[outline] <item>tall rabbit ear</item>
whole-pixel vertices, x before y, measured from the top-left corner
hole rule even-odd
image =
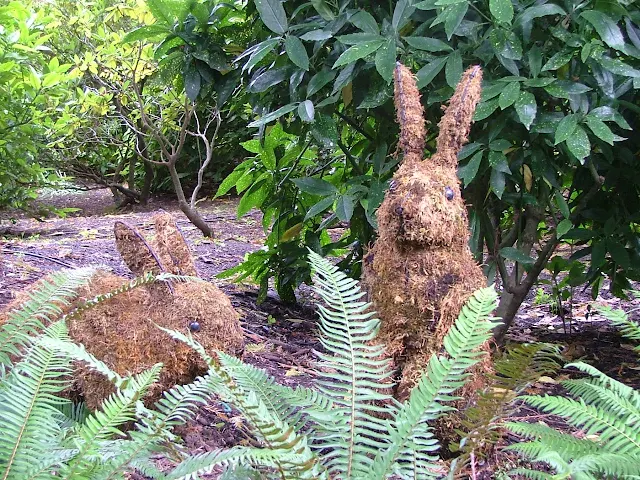
[[[421,103],[421,97],[417,85],[415,77],[407,67],[397,61],[394,76],[394,83],[395,101],[397,120],[400,126],[400,137],[398,142],[398,146],[404,155],[404,162],[408,163],[422,160],[425,146],[426,132],[424,114],[424,110]]]
[[[156,233],[155,242],[155,246],[162,262],[170,273],[181,275],[198,276],[193,257],[184,237],[170,213],[163,212],[154,217],[154,222]]]
[[[125,263],[134,274],[140,276],[145,273],[150,272],[156,275],[166,272],[167,270],[160,259],[151,246],[137,229],[121,221],[114,222],[114,234],[116,247]]]

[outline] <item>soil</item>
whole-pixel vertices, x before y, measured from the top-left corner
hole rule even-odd
[[[213,227],[215,238],[206,240],[187,220],[170,196],[153,197],[147,206],[136,206],[124,211],[115,211],[111,192],[104,190],[47,192],[38,201],[59,208],[77,208],[65,218],[52,217],[35,220],[14,212],[0,212],[0,310],[19,291],[51,271],[61,268],[100,264],[111,269],[118,275],[132,276],[117,253],[113,239],[114,221],[124,221],[144,232],[152,229],[151,216],[161,210],[172,213],[192,250],[200,276],[215,283],[230,297],[235,308],[240,312],[247,342],[244,360],[265,370],[280,382],[291,386],[312,384],[314,352],[320,349],[316,333],[315,297],[309,287],[304,286],[298,291],[299,305],[284,305],[272,290],[262,304],[256,304],[257,288],[250,284],[236,284],[214,278],[217,274],[240,263],[246,254],[262,247],[264,238],[260,212],[253,211],[240,218],[236,216],[237,198],[227,198],[201,202],[198,206],[207,222]],[[640,369],[631,345],[622,339],[606,320],[589,308],[597,302],[627,309],[640,306],[640,299],[622,301],[613,297],[605,286],[595,303],[587,292],[576,289],[570,302],[565,302],[564,319],[555,312],[548,297],[534,289],[520,311],[508,337],[513,342],[550,342],[564,345],[563,352],[569,360],[583,360],[631,386],[640,389]],[[189,452],[195,454],[251,442],[245,424],[228,405],[214,401],[199,410],[194,420],[177,431]],[[493,479],[498,469],[507,470],[517,464],[517,457],[499,447],[521,440],[509,433],[486,460],[479,460],[476,466],[475,479]],[[511,419],[545,423],[572,431],[559,419],[521,404]],[[562,390],[556,383],[536,383],[530,393],[556,393]],[[169,467],[170,462],[164,458],[157,458],[159,466]],[[559,375],[565,377],[576,373],[562,370]]]

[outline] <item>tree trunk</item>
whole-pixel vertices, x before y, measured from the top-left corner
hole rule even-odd
[[[143,186],[141,191],[140,198],[140,202],[142,205],[146,205],[150,196],[151,185],[154,178],[154,171],[152,166],[149,162],[143,161],[145,173]]]
[[[205,237],[213,237],[213,232],[210,227],[196,209],[191,207],[187,201],[177,172],[174,165],[170,163],[168,166],[174,189],[178,198],[178,204],[182,212],[186,215],[190,222],[200,230]]]
[[[503,320],[501,324],[494,328],[494,338],[498,344],[503,344],[505,335],[513,322],[520,306],[526,297],[533,284],[537,279],[541,271],[534,268],[528,273],[524,281],[523,277],[525,272],[523,266],[516,262],[506,278],[502,278],[503,290],[495,315]],[[533,247],[537,241],[537,226],[543,214],[532,206],[528,206],[523,213],[524,226],[516,248],[525,255],[530,256]]]

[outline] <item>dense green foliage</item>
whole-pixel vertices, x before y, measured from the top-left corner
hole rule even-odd
[[[509,321],[560,243],[576,245],[569,270],[572,286],[590,282],[596,295],[606,275],[612,280],[612,290],[619,296],[638,272],[636,217],[638,203],[637,138],[630,134],[638,118],[638,92],[640,88],[640,12],[635,4],[593,0],[579,3],[569,1],[545,2],[494,0],[484,2],[452,1],[334,2],[321,1],[307,2],[265,0],[250,3],[247,12],[263,24],[258,39],[238,59],[246,80],[260,142],[283,145],[283,136],[269,126],[276,120],[290,136],[288,151],[305,150],[307,158],[268,153],[240,166],[225,182],[223,192],[235,185],[243,196],[243,207],[260,206],[272,226],[267,250],[251,256],[241,269],[265,285],[264,277],[275,276],[283,297],[289,298],[293,287],[309,276],[303,264],[295,261],[303,245],[325,252],[337,247],[350,247],[343,266],[357,276],[362,252],[375,235],[375,213],[397,160],[393,155],[396,139],[391,79],[396,59],[415,70],[432,132],[427,148],[431,153],[441,109],[466,65],[481,64],[484,70],[483,94],[469,144],[463,149],[459,173],[470,208],[473,251],[485,262],[490,279],[498,272],[506,288],[499,311]],[[339,222],[350,222],[350,228],[335,246],[324,232]]]
[[[69,73],[71,65],[60,61],[57,57],[52,56],[48,29],[53,27],[54,20],[44,12],[32,9],[29,3],[14,1],[0,6],[0,105],[0,202],[0,206],[24,207],[27,201],[36,197],[35,188],[51,177],[55,177],[55,172],[44,168],[39,161],[41,154],[57,139],[58,133],[56,124],[69,96],[69,88],[72,77]]]
[[[626,479],[637,478],[640,471],[640,392],[606,375],[590,365],[580,362],[566,366],[576,368],[588,377],[561,382],[573,398],[554,396],[526,396],[521,398],[527,403],[543,411],[563,417],[569,424],[582,430],[584,435],[579,437],[558,431],[546,425],[523,423],[509,423],[509,429],[533,441],[515,444],[509,448],[519,451],[533,460],[547,463],[557,472],[555,476],[531,470],[519,469],[514,472],[533,479],[553,478],[595,479],[603,477]],[[621,329],[623,336],[636,342],[640,341],[640,324],[629,319],[625,311],[600,308],[602,313]]]
[[[216,396],[234,406],[243,414],[262,448],[236,446],[229,450],[216,450],[187,459],[167,478],[190,478],[212,472],[217,464],[252,466],[260,472],[260,478],[298,479],[303,478],[381,479],[397,476],[401,478],[429,478],[437,467],[439,443],[434,434],[432,422],[454,409],[450,403],[469,375],[466,371],[485,355],[477,348],[488,339],[494,324],[489,317],[498,299],[492,287],[477,291],[463,309],[458,319],[444,340],[444,353],[432,357],[423,376],[404,405],[392,402],[388,363],[382,356],[385,346],[372,344],[380,324],[368,303],[361,301],[364,294],[355,280],[349,278],[325,259],[312,252],[309,257],[315,276],[316,291],[325,302],[319,306],[320,322],[320,339],[324,350],[316,369],[318,389],[281,386],[262,371],[222,353],[217,354],[219,362],[209,357],[198,344],[175,331],[172,335],[194,346],[210,365],[210,377],[217,383]],[[250,476],[244,470],[241,479]]]

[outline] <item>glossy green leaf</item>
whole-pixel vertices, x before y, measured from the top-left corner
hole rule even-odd
[[[444,67],[447,61],[448,57],[436,57],[428,64],[424,66],[416,73],[417,83],[418,88],[421,89],[432,82],[432,81]]]
[[[571,137],[575,130],[577,126],[577,121],[578,117],[574,114],[569,114],[562,119],[559,123],[556,129],[555,133],[554,144],[556,145],[566,140]]]
[[[542,68],[542,71],[551,71],[556,70],[565,65],[572,59],[574,53],[569,51],[570,52],[559,52],[555,54],[546,62]]]
[[[545,87],[545,90],[551,95],[558,98],[562,98],[569,99],[573,95],[578,95],[584,93],[591,90],[591,88],[583,84],[576,82],[559,80]]]
[[[412,0],[399,0],[395,5],[395,6],[392,18],[392,25],[393,29],[397,32],[403,28],[408,22],[410,17],[415,10]]]
[[[570,231],[573,226],[572,222],[571,221],[567,219],[563,219],[562,221],[558,223],[556,230],[556,234],[558,238],[563,237],[566,233]]]
[[[288,56],[293,63],[297,66],[304,70],[309,70],[309,58],[306,50],[301,40],[297,37],[292,35],[288,35],[285,40],[285,49]]]
[[[520,82],[511,82],[504,88],[499,97],[499,105],[502,110],[507,108],[516,102],[520,95]]]
[[[625,42],[621,31],[616,22],[613,21],[610,17],[598,10],[589,9],[584,11],[579,15],[592,24],[600,37],[608,46],[617,50],[624,51],[625,49]]]
[[[309,100],[305,100],[298,105],[298,115],[303,122],[314,122],[315,111],[313,103]]]
[[[530,72],[533,77],[537,77],[541,71],[542,63],[542,50],[538,46],[534,46],[530,48],[527,54],[529,65]]]
[[[532,264],[536,261],[533,258],[514,247],[506,247],[501,249],[500,250],[500,254],[503,258],[523,264]]]
[[[335,212],[339,220],[344,221],[350,221],[353,215],[354,210],[356,201],[355,197],[351,195],[342,195],[338,197],[336,204]]]
[[[140,40],[147,40],[156,39],[160,37],[169,35],[172,31],[166,26],[158,24],[153,25],[148,25],[137,28],[133,30],[126,35],[122,41],[125,43],[132,42]]]
[[[466,165],[458,168],[458,177],[462,180],[465,187],[469,185],[473,181],[476,176],[482,161],[483,151],[479,151],[474,154]]]
[[[453,48],[448,44],[440,40],[434,38],[424,37],[403,37],[403,39],[411,46],[417,49],[432,52],[449,51]]]
[[[377,50],[375,57],[375,63],[378,73],[388,82],[392,81],[396,60],[396,43],[394,39],[388,39],[384,45]]]
[[[494,28],[489,35],[489,40],[492,47],[496,53],[507,59],[516,60],[520,60],[523,55],[523,50],[521,41],[514,32],[501,28]]]
[[[489,0],[489,8],[492,15],[498,22],[505,23],[511,23],[514,15],[514,11],[513,7],[512,0]]]
[[[628,253],[624,246],[619,242],[613,239],[608,238],[606,241],[607,250],[610,254],[612,258],[617,264],[623,268],[629,268],[630,264],[630,258]]]
[[[338,192],[337,188],[332,184],[322,179],[311,177],[306,177],[302,178],[296,178],[291,180],[301,191],[309,194],[322,196],[333,195]]]
[[[374,17],[370,13],[365,10],[360,10],[354,15],[350,18],[350,22],[355,26],[365,32],[374,34],[378,36],[380,32],[379,27]]]
[[[566,220],[570,218],[570,211],[569,206],[561,191],[555,190],[554,196],[556,203],[560,211]]]
[[[634,68],[619,59],[614,59],[604,56],[602,56],[597,59],[598,63],[608,70],[612,73],[623,76],[635,78],[640,78],[640,70]]]
[[[468,2],[464,2],[460,3],[446,7],[443,13],[445,18],[444,22],[445,24],[445,32],[449,41],[454,33],[461,23],[465,16],[468,10]]]
[[[595,240],[592,242],[591,259],[592,267],[597,269],[605,264],[606,244],[603,240]]]
[[[254,208],[260,207],[267,197],[270,189],[268,188],[267,183],[263,180],[252,185],[243,196],[238,204],[237,217],[240,218]]]
[[[590,154],[591,146],[588,136],[584,129],[578,125],[573,133],[566,141],[569,151],[582,163],[584,163],[585,158]]]
[[[252,122],[248,124],[249,128],[262,126],[267,124],[296,109],[298,105],[297,103],[292,103],[279,108],[276,110],[264,116],[258,120]]]
[[[332,68],[337,68],[337,67],[349,64],[367,56],[374,52],[378,49],[385,43],[384,39],[354,45],[341,54],[334,64]]]
[[[201,86],[201,77],[199,72],[192,64],[187,70],[184,77],[184,84],[185,92],[188,98],[193,102],[195,101],[198,96],[200,92]]]
[[[317,216],[325,211],[333,205],[335,197],[333,195],[329,195],[316,203],[308,210],[303,220],[306,221]]]
[[[254,0],[256,8],[264,24],[272,31],[279,34],[284,34],[288,29],[288,23],[286,13],[281,0]]]
[[[313,136],[320,144],[326,148],[333,148],[337,146],[338,142],[338,137],[337,128],[335,122],[331,116],[316,113],[316,118],[311,132]]]
[[[521,122],[528,131],[536,117],[537,111],[537,105],[535,97],[531,92],[521,92],[515,103],[514,107]]]
[[[326,40],[333,37],[333,35],[331,31],[320,29],[316,29],[318,30],[313,30],[306,33],[301,36],[300,39],[306,41],[321,41]]]
[[[613,108],[609,106],[601,106],[603,107],[598,107],[592,110],[588,113],[587,117],[592,117],[604,121],[614,121],[619,127],[627,130],[631,130],[631,127],[622,115],[618,111]]]
[[[310,0],[314,8],[323,19],[327,21],[331,21],[335,19],[335,15],[332,10],[328,4],[325,0]]]
[[[237,61],[249,55],[249,59],[247,63],[243,66],[243,70],[249,71],[271,52],[280,42],[282,38],[276,38],[274,39],[269,39],[251,48],[246,51],[235,60]]]
[[[506,175],[503,171],[492,169],[490,179],[490,186],[495,195],[501,200],[503,194],[506,187]]]
[[[371,33],[357,32],[358,33],[353,33],[339,36],[337,37],[340,42],[344,44],[349,46],[369,42],[380,41],[386,39],[380,35]]]
[[[326,85],[332,81],[336,76],[336,72],[331,70],[321,70],[312,77],[307,87],[307,97],[310,97],[322,89]]]
[[[474,121],[478,121],[483,120],[488,117],[492,114],[499,108],[498,99],[492,99],[492,100],[485,102],[479,104],[476,108],[474,115]]]
[[[613,145],[615,136],[609,127],[602,121],[594,117],[586,116],[586,123],[592,132],[599,138],[608,144]]]
[[[446,62],[445,71],[445,75],[447,83],[450,87],[455,88],[460,80],[462,75],[463,67],[461,55],[459,51],[455,51],[449,55]]]

